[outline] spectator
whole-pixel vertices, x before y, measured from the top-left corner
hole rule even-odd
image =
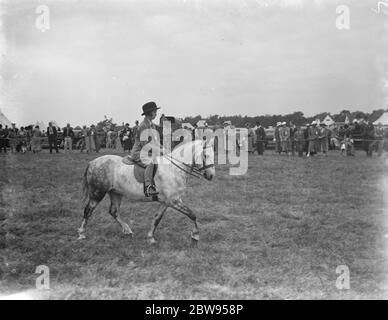
[[[377,143],[377,152],[379,157],[382,155],[384,147],[384,130],[381,123],[378,123],[377,127],[375,129],[375,139],[378,140]]]
[[[362,134],[363,135],[361,135],[364,140],[364,144],[366,153],[368,157],[372,157],[373,150],[375,143],[374,138],[375,140],[375,130],[373,125],[369,120],[368,118],[365,118],[365,123],[363,127]]]
[[[27,131],[23,128],[25,127],[21,127],[17,134],[17,138],[18,142],[16,148],[17,152],[20,152],[25,153],[27,150]]]
[[[317,152],[317,143],[319,135],[319,131],[317,127],[317,123],[318,122],[314,121],[311,123],[311,127],[309,128],[308,143],[308,152],[307,157],[309,157],[311,155],[315,155]]]
[[[18,144],[17,136],[18,130],[16,127],[15,123],[12,123],[12,127],[9,131],[8,135],[11,152],[16,152],[17,150],[17,142]]]
[[[4,153],[7,153],[7,144],[8,132],[4,127],[4,130],[2,124],[0,124],[0,154],[4,149]]]
[[[304,152],[305,152],[307,156],[309,152],[308,150],[309,146],[309,135],[310,125],[308,122],[306,125],[306,129],[304,131],[304,142],[303,144],[304,148]]]
[[[88,131],[88,133],[89,147],[88,152],[92,152],[94,151],[98,152],[96,146],[96,136],[97,134],[96,129],[94,124],[93,123]]]
[[[344,128],[340,131],[342,132],[340,133],[343,138],[342,142],[341,143],[341,151],[342,155],[345,151],[345,155],[348,156],[354,156],[354,140],[352,135],[352,131],[348,124],[345,124]]]
[[[103,131],[103,129],[99,127],[95,127],[95,137],[94,135],[95,143],[95,149],[98,154],[101,148],[102,142],[104,141],[105,137],[105,131]]]
[[[294,135],[297,130],[297,129],[294,123],[290,121],[290,136],[289,145],[289,149],[293,157],[295,154],[295,144]]]
[[[82,153],[85,149],[88,154],[90,147],[90,143],[88,134],[88,130],[86,126],[87,125],[83,125],[82,132],[81,130],[82,143],[80,151]]]
[[[131,128],[129,127],[129,123],[126,123],[124,128],[121,133],[123,144],[124,153],[125,152],[129,151],[128,152],[132,149],[132,145],[133,137]]]
[[[297,152],[299,157],[303,157],[304,147],[304,140],[305,140],[304,136],[304,132],[301,127],[298,127],[297,127],[295,132],[294,130],[294,138],[293,136],[296,152]]]
[[[26,127],[25,126],[26,136],[27,150],[31,151],[32,149],[31,143],[32,139],[32,135],[33,127],[34,126],[30,125]]]
[[[249,123],[246,123],[246,128],[248,131],[248,153],[254,153],[254,149],[255,149],[254,145],[254,141],[255,133],[252,129]]]
[[[58,149],[57,136],[57,129],[55,126],[54,127],[50,121],[47,129],[47,133],[49,146],[50,153],[52,153],[53,145],[57,153],[59,153]]]
[[[197,124],[195,124],[193,125],[192,134],[192,140],[194,141],[196,138]],[[223,147],[226,148],[226,146]]]
[[[281,151],[286,153],[286,155],[289,155],[289,146],[290,134],[290,130],[287,126],[286,122],[283,122],[282,125],[279,130],[279,134],[281,143]]]
[[[256,122],[257,126],[256,132],[256,145],[258,153],[258,155],[263,155],[264,151],[265,142],[266,138],[266,134],[264,128],[262,127],[260,122]]]
[[[135,121],[135,125],[132,129],[132,145],[134,145],[135,141],[135,139],[137,132],[139,128],[139,121],[137,120]]]
[[[42,134],[40,130],[39,126],[35,126],[34,131],[33,129],[31,148],[33,152],[33,153],[37,153],[41,151],[42,150],[41,146],[42,138]]]
[[[111,128],[110,126],[106,136],[107,138],[106,143],[106,147],[109,149],[111,149],[115,148],[113,146],[113,130],[112,132]]]
[[[326,157],[327,155],[329,144],[329,130],[326,125],[325,123],[321,123],[320,126],[319,138],[321,147],[321,150]]]
[[[281,122],[277,122],[276,127],[274,133],[275,148],[275,152],[278,152],[280,156],[282,150],[281,149],[280,132],[280,130]]]
[[[72,145],[74,137],[74,133],[72,127],[71,129],[69,122],[66,127],[65,127],[63,131],[64,143],[64,149],[65,153],[68,149],[71,153],[72,149]]]
[[[346,136],[345,140],[346,156],[354,156],[354,141],[352,136],[351,134],[348,136]]]
[[[206,123],[204,124],[204,128],[203,133],[205,138],[206,136],[205,140],[207,140],[209,139],[210,142],[210,140],[213,136],[213,131],[210,127],[209,129],[208,123]]]

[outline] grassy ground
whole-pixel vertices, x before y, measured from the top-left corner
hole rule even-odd
[[[122,218],[133,222],[134,239],[126,237],[108,213],[108,199],[104,199],[90,220],[85,241],[77,241],[77,230],[82,219],[81,178],[88,161],[97,156],[82,154],[35,154],[0,155],[1,173],[0,189],[2,194],[0,212],[5,218],[6,241],[0,249],[0,294],[29,290],[35,287],[35,267],[46,264],[50,269],[50,291],[34,293],[36,298],[69,299],[140,299],[144,298],[197,299],[337,299],[388,298],[387,229],[388,182],[386,158],[367,158],[361,150],[354,158],[346,158],[333,151],[328,157],[304,158],[276,156],[269,150],[264,157],[250,156],[248,174],[243,176],[228,176],[228,166],[217,166],[216,179],[209,183],[190,179],[186,198],[188,205],[197,212],[201,233],[198,249],[191,249],[189,233],[192,228],[191,222],[182,215],[169,209],[156,232],[157,245],[151,247],[145,239],[153,214],[154,203],[131,205],[127,200],[122,204]],[[340,265],[348,265],[350,272],[350,290],[338,290],[335,285],[338,275],[335,268]]]

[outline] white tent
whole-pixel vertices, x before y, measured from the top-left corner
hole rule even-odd
[[[388,112],[385,112],[385,113],[380,116],[382,117],[380,117],[372,124],[377,125],[380,123],[385,126],[388,126]]]
[[[3,114],[1,110],[0,111],[0,124],[4,125],[3,126],[7,125],[9,127],[13,126],[12,125],[11,121]]]

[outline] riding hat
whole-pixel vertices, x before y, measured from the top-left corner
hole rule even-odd
[[[156,103],[151,101],[152,102],[148,102],[142,106],[142,110],[143,110],[142,116],[150,113],[158,109],[160,109],[160,107],[157,107]]]

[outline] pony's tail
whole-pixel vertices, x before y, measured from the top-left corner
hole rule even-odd
[[[89,163],[84,173],[83,177],[82,188],[82,192],[83,196],[82,199],[83,203],[86,203],[89,199],[89,187],[87,179],[87,175],[89,167]]]

